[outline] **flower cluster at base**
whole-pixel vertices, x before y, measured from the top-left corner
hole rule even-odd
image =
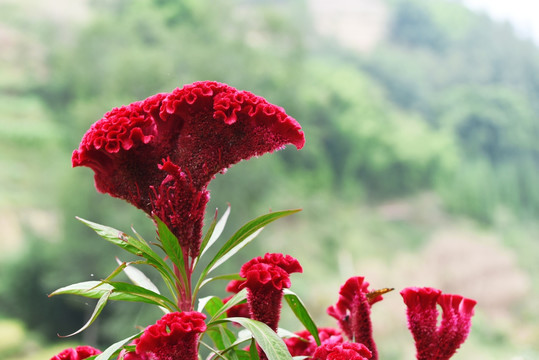
[[[50,360],[83,360],[88,358],[94,355],[97,355],[101,353],[101,351],[90,346],[79,346],[75,348],[69,348],[64,350],[58,354],[52,357]]]
[[[371,359],[372,354],[365,345],[357,343],[344,343],[340,344],[324,344],[317,348],[312,356],[313,360],[367,360]]]
[[[166,314],[153,325],[148,327],[141,336],[140,338],[135,341],[137,351],[121,354],[119,358],[126,360],[192,360],[198,358],[198,335],[206,330],[205,315],[194,310],[193,312],[178,312]]]

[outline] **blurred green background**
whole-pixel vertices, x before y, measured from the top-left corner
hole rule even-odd
[[[91,314],[94,302],[72,296],[46,297],[55,289],[73,282],[104,278],[115,268],[115,249],[73,218],[78,216],[127,231],[132,225],[150,241],[155,235],[149,219],[122,201],[95,192],[91,169],[71,169],[70,158],[85,131],[108,110],[198,80],[216,80],[260,95],[281,106],[302,124],[307,140],[304,150],[288,149],[234,166],[213,181],[208,215],[230,203],[233,209],[225,234],[270,209],[303,208],[302,212],[271,225],[228,267],[234,272],[248,259],[268,251],[290,253],[303,264],[304,274],[293,276],[293,289],[303,298],[320,326],[336,326],[324,310],[336,302],[339,288],[349,276],[364,275],[373,287],[432,286],[478,300],[471,336],[454,359],[539,359],[539,168],[539,48],[530,41],[519,38],[508,24],[497,23],[451,0],[272,1],[266,0],[95,0],[75,1],[1,0],[0,13],[0,359],[46,359],[64,347],[85,342],[102,348],[155,321],[159,313],[137,304],[109,303],[101,318],[79,337],[63,339],[56,336],[77,330]],[[373,308],[375,336],[382,359],[414,359],[413,339],[406,328],[405,309],[397,290]],[[283,327],[299,331],[301,324],[284,314]]]

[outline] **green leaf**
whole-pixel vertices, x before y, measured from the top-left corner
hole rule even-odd
[[[226,324],[223,324],[217,328],[220,330],[221,337],[226,348],[228,348],[228,358],[231,360],[238,360],[238,358],[234,349],[235,348],[230,345],[235,341],[235,337],[233,333],[224,326],[222,326]]]
[[[141,250],[134,246],[129,242],[129,236],[125,233],[116,229],[89,221],[78,217],[75,217],[86,225],[91,228],[100,236],[106,240],[138,256],[142,256],[143,254]]]
[[[289,306],[296,316],[305,327],[313,336],[315,340],[317,345],[320,346],[321,344],[318,333],[318,329],[300,298],[293,292],[288,289],[284,289],[284,297]]]
[[[181,274],[185,284],[187,283],[187,275],[185,271],[185,260],[183,255],[183,251],[177,238],[170,230],[166,224],[156,216],[154,218],[157,224],[158,229],[159,239],[162,245],[165,252],[176,266]]]
[[[95,360],[109,360],[112,358],[116,359],[124,344],[128,343],[133,340],[142,335],[143,331],[139,333],[119,341],[115,343],[110,346],[95,358]]]
[[[270,328],[264,323],[251,319],[239,317],[233,317],[218,321],[220,322],[225,321],[237,323],[249,330],[258,344],[262,349],[268,358],[270,360],[292,360],[292,357],[282,339]]]
[[[252,360],[258,360],[260,359],[256,345],[255,339],[253,338],[250,345],[249,350],[250,356]]]
[[[289,210],[274,212],[260,216],[246,224],[235,233],[221,248],[209,264],[206,273],[215,268],[214,266],[217,261],[243,241],[258,230],[270,223],[278,219],[301,211],[299,208],[295,210]]]
[[[223,215],[217,223],[212,230],[212,232],[208,231],[207,233],[211,235],[207,241],[202,243],[201,249],[201,253],[198,257],[202,257],[205,252],[216,242],[222,233],[224,229],[230,213],[231,208],[229,204],[227,209]]]
[[[217,326],[206,330],[205,333],[206,334],[210,337],[214,344],[217,350],[224,350],[226,347],[221,333],[219,329],[222,326]],[[219,354],[219,351],[215,353]]]
[[[213,315],[209,323],[211,323],[218,319],[224,314],[226,313],[226,311],[234,306],[239,304],[246,300],[247,295],[247,291],[246,289],[242,289],[241,291],[236,294]]]
[[[264,228],[259,228],[261,229],[258,229],[240,242],[235,246],[229,250],[226,254],[224,254],[209,268],[208,273],[212,271],[224,263],[230,258],[234,255],[245,246],[249,243],[256,238],[263,229]]]
[[[124,272],[132,282],[136,285],[154,292],[160,295],[160,292],[156,285],[141,271],[130,264],[138,262],[122,263],[120,259],[116,257],[116,261],[120,264],[125,264]],[[168,308],[160,307],[165,314],[169,312]],[[175,298],[173,303],[176,303]]]
[[[199,300],[199,304],[197,310],[198,312],[202,312],[202,310],[206,310],[209,316],[212,317],[224,306],[223,302],[219,297],[215,296],[207,296],[209,297],[202,298]]]
[[[127,276],[134,284],[154,292],[160,294],[160,292],[156,285],[141,271],[130,264],[136,263],[132,262],[127,263],[123,262],[116,256],[116,260],[119,265],[126,264],[123,270]]]
[[[153,251],[147,243],[137,234],[138,240],[116,229],[88,221],[78,217],[76,218],[94,230],[97,234],[106,240],[120,247],[137,256],[143,257],[147,259],[148,263],[159,271],[169,289],[173,288],[176,281],[178,281],[172,270],[155,251]]]
[[[235,273],[236,274],[228,274],[216,276],[211,278],[207,278],[200,284],[200,288],[201,288],[210,282],[217,280],[245,280],[239,274]]]
[[[62,337],[69,337],[77,334],[83,331],[89,327],[95,320],[99,315],[102,310],[105,306],[107,302],[107,301],[112,293],[112,290],[109,291],[104,293],[100,298],[96,305],[92,314],[90,318],[85,325],[78,330],[68,335],[64,336],[59,336]]]
[[[104,283],[100,281],[88,281],[74,284],[56,290],[48,296],[49,297],[62,294],[72,294],[92,298],[100,298],[106,293],[112,292],[109,294],[110,300],[121,301],[142,302],[162,306],[171,311],[176,311],[177,309],[176,304],[164,297],[151,291],[135,285],[117,282]]]
[[[129,295],[133,295],[137,296],[146,300],[145,302],[151,303],[162,306],[166,308],[171,311],[178,311],[177,305],[169,299],[159,294],[152,291],[139,286],[127,283],[121,282],[109,282],[106,283],[114,287],[114,294]]]

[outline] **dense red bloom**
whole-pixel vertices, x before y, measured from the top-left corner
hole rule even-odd
[[[313,360],[366,360],[371,359],[372,354],[366,346],[362,344],[358,343],[350,343],[346,342],[341,344],[323,344],[319,347],[316,350],[312,356]]]
[[[262,257],[258,257],[251,260],[243,265],[239,274],[247,280],[239,286],[241,288],[246,287],[248,290],[248,296],[247,301],[252,319],[262,321],[275,331],[277,330],[281,307],[283,289],[291,287],[290,274],[296,272],[302,272],[301,266],[296,259],[290,256],[277,253],[273,254],[267,253]]]
[[[169,360],[195,360],[198,358],[197,347],[198,334],[203,332],[207,329],[204,320],[207,316],[195,311],[190,312],[179,312],[169,313],[165,315],[153,325],[149,326],[144,332],[136,345],[136,354],[140,357],[134,359]]]
[[[52,357],[50,360],[82,360],[94,355],[97,355],[101,353],[101,351],[92,347],[88,346],[79,346],[75,348],[69,348],[64,350],[58,354]]]
[[[302,272],[302,267],[296,259],[288,255],[267,253],[262,257],[258,257],[251,260],[244,264],[240,270],[239,275],[247,279],[239,285],[239,289],[246,287],[248,289],[247,302],[249,308],[250,318],[264,323],[269,326],[272,330],[277,331],[282,302],[283,288],[289,288],[291,284],[289,275],[294,272]],[[268,359],[260,348],[258,349],[261,360]]]
[[[340,295],[338,302],[334,306],[330,306],[327,310],[328,314],[338,320],[340,327],[347,337],[355,342],[363,344],[372,352],[372,360],[378,359],[377,349],[372,334],[372,325],[370,317],[370,309],[371,305],[381,300],[383,296],[377,296],[371,299],[367,298],[369,282],[364,281],[364,277],[352,277],[342,286],[339,293]]]
[[[302,268],[298,261],[289,255],[285,255],[278,253],[267,253],[262,257],[258,257],[251,260],[243,265],[240,271],[240,276],[246,278],[246,282],[238,286],[241,288],[246,287],[251,290],[258,288],[272,288],[279,291],[283,289],[291,286],[289,275],[295,272],[302,272]]]
[[[289,351],[292,356],[312,356],[317,348],[318,347],[313,336],[312,336],[308,330],[304,330],[296,333],[295,334],[300,337],[286,338],[284,341]],[[343,343],[343,338],[340,331],[338,329],[330,328],[318,328],[318,334],[320,339],[321,345],[328,345],[330,344],[335,345]]]
[[[471,319],[476,301],[458,295],[442,294],[440,290],[432,288],[421,288],[411,287],[400,291],[407,308],[408,326],[414,338],[417,352],[417,360],[446,360],[451,358],[470,333]],[[437,303],[442,309],[442,321],[438,326],[438,316]]]
[[[141,101],[112,110],[92,126],[84,136],[78,149],[73,152],[72,161],[73,166],[89,166],[95,173],[95,184],[98,191],[126,200],[149,214],[159,215],[184,244],[189,244],[191,257],[197,256],[201,236],[202,218],[208,198],[206,187],[215,174],[242,160],[279,149],[290,143],[300,149],[304,144],[304,135],[298,123],[280,108],[249,92],[237,90],[227,85],[215,82],[205,81],[185,86],[170,93],[158,94]]]

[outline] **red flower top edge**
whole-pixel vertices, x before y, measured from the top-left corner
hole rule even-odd
[[[239,91],[225,84],[209,81],[204,81],[187,85],[170,93],[157,94],[144,100],[114,109],[93,125],[84,136],[78,149],[72,153],[72,166],[89,166],[95,173],[95,183],[97,190],[126,200],[147,212],[151,212],[150,186],[157,189],[167,175],[158,169],[158,164],[164,159],[168,158],[186,173],[195,189],[202,190],[217,173],[242,160],[280,149],[287,144],[293,144],[299,149],[303,147],[305,140],[300,125],[281,108],[247,91]]]
[[[206,317],[204,314],[194,311],[189,312],[175,312],[166,314],[159,320],[155,324],[150,326],[145,330],[136,346],[136,354],[163,354],[177,351],[176,347],[196,347],[196,338],[192,337],[206,330],[206,325],[204,321]]]
[[[244,280],[232,280],[227,284],[226,289],[226,291],[229,292],[236,294],[241,290],[241,286],[244,282]]]
[[[64,350],[58,354],[52,357],[50,360],[83,360],[91,356],[100,354],[101,351],[90,346],[79,346],[75,348],[69,348]]]
[[[289,274],[296,272],[302,273],[302,268],[297,260],[289,255],[285,255],[278,253],[273,254],[267,253],[262,257],[258,257],[251,260],[244,264],[240,270],[240,276],[246,278],[245,282],[239,286],[241,288],[246,287],[252,289],[264,288],[269,287],[279,291],[285,288],[289,288],[291,285]]]
[[[319,347],[316,350],[312,356],[313,360],[367,360],[371,358],[372,354],[366,346],[362,344],[358,343],[352,343],[346,342],[341,344],[323,344]]]

